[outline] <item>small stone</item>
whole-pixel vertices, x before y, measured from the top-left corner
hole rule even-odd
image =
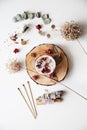
[[[51,70],[47,67],[46,67],[42,69],[42,73],[49,73]]]
[[[17,48],[15,48],[13,52],[15,53],[15,54],[19,52],[19,49]]]

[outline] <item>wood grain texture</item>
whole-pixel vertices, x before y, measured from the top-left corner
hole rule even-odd
[[[26,56],[25,63],[26,61],[26,69],[30,77],[33,79],[32,77],[35,75],[38,75],[39,78],[36,80],[34,80],[35,82],[39,84],[48,86],[56,84],[58,82],[59,82],[64,79],[67,73],[68,69],[68,62],[67,57],[63,50],[59,47],[57,45],[57,49],[61,57],[61,61],[58,61],[58,56],[54,49],[54,46],[56,45],[52,44],[40,44],[40,45],[32,49]],[[48,49],[52,50],[52,53],[50,54],[49,55],[53,57],[55,59],[56,63],[56,68],[54,72],[55,76],[51,78],[48,77],[50,76],[44,76],[40,74],[37,73],[35,69],[35,60],[42,55],[46,54],[46,50],[48,50]],[[37,55],[34,57],[30,54],[34,53]]]

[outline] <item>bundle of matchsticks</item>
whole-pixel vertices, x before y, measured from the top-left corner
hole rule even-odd
[[[36,105],[35,105],[34,97],[33,97],[33,94],[31,89],[29,81],[27,81],[28,87],[29,88],[29,94],[27,88],[26,87],[24,84],[22,85],[26,94],[26,93],[27,99],[25,97],[23,93],[19,87],[18,90],[20,93],[24,101],[24,100],[30,112],[31,112],[31,113],[35,119],[36,119],[37,116],[37,109],[36,109]],[[28,100],[27,100],[28,99]]]

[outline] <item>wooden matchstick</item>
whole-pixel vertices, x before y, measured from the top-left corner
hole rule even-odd
[[[87,52],[86,51],[79,40],[77,39],[78,42],[80,46],[86,55],[87,55]]]
[[[24,84],[23,85],[24,89],[28,98],[30,104],[34,114],[35,117],[36,115],[36,114],[34,110],[34,107],[33,106],[30,98],[27,90]]]
[[[33,112],[27,101],[22,92],[19,87],[18,90],[20,93],[25,102],[33,116],[34,116],[35,119],[36,117]]]
[[[37,110],[35,104],[34,99],[31,88],[29,82],[30,81],[27,81],[30,92],[33,104],[36,116],[37,116]]]
[[[73,92],[82,98],[86,100],[87,100],[87,98],[83,96],[79,93],[75,91],[66,85],[62,83],[58,83],[61,85],[65,87]]]

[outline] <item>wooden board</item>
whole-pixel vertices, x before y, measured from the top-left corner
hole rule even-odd
[[[68,69],[68,62],[67,57],[63,50],[59,47],[55,45],[53,44],[40,44],[40,45],[32,49],[26,56],[25,63],[26,61],[26,69],[30,77],[37,83],[42,85],[46,85],[47,86],[57,84],[55,83],[59,82],[64,79],[67,73]],[[54,72],[54,76],[48,77],[50,76],[44,76],[36,72],[35,67],[35,60],[42,55],[47,54],[47,49],[48,50],[50,49],[52,52],[49,54],[47,55],[49,55],[53,57],[56,61],[56,64],[57,62],[56,68]],[[56,51],[55,53],[54,46],[56,46],[57,49],[61,57],[61,59],[62,60],[58,61],[58,55]],[[37,76],[39,77],[36,79],[36,80],[32,77]],[[32,54],[35,54],[33,57]]]

